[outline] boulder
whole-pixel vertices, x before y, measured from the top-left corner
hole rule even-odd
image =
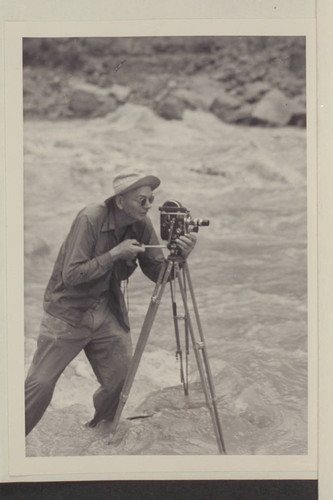
[[[127,102],[128,99],[130,95],[131,91],[130,87],[127,86],[114,84],[108,90],[108,95],[114,97],[118,103],[122,104],[126,102]]]
[[[219,92],[219,96],[214,99],[210,107],[210,111],[220,119],[225,122],[231,123],[235,121],[235,112],[240,108],[241,104],[239,100],[231,95],[224,91]]]
[[[227,68],[223,68],[214,73],[213,74],[213,78],[218,81],[223,82],[232,80],[235,76],[235,69],[231,67],[225,67]]]
[[[244,97],[247,102],[252,103],[256,102],[262,98],[264,94],[266,94],[271,88],[270,84],[264,81],[256,81],[249,84],[245,87],[244,93]]]
[[[101,101],[98,107],[95,111],[93,115],[95,117],[103,117],[110,113],[112,113],[117,109],[118,105],[117,100],[110,96]]]
[[[95,428],[87,428],[83,425],[91,418],[91,407],[78,404],[72,404],[58,409],[50,406],[37,426],[27,438],[26,456],[63,456],[118,455],[218,455],[218,449],[211,418],[200,382],[190,386],[190,394],[185,397],[183,389],[180,385],[163,389],[153,393],[134,411],[126,418],[124,412],[111,442],[110,441],[110,423],[102,422]],[[219,412],[222,412],[222,402],[219,401]],[[227,416],[224,420],[228,421]]]
[[[289,68],[292,72],[297,73],[303,73],[306,66],[305,53],[306,52],[302,50],[292,51],[289,57]]]
[[[229,121],[233,123],[243,124],[246,125],[250,125],[252,119],[253,105],[247,103],[243,104],[238,108],[229,112]]]
[[[189,89],[183,88],[178,88],[173,92],[173,96],[179,99],[184,103],[185,107],[192,110],[199,109],[205,110],[209,110],[213,100],[213,96],[208,96]]]
[[[72,78],[69,83],[72,90],[69,103],[69,109],[73,117],[103,117],[110,113],[115,111],[120,103],[124,103],[127,99],[131,91],[129,87],[118,85],[114,85],[107,88],[102,88],[96,85]]]
[[[72,77],[69,81],[69,85],[74,91],[77,90],[84,91],[88,93],[90,93],[94,95],[98,98],[104,98],[108,96],[110,87],[108,88],[102,88],[97,85],[83,81],[77,78]]]
[[[70,97],[69,103],[69,107],[72,112],[74,116],[83,117],[91,116],[98,108],[100,103],[95,94],[91,92],[84,90],[77,89],[73,91]]]
[[[292,116],[294,107],[290,99],[278,89],[273,89],[263,96],[263,97],[255,107],[252,114],[253,121],[255,121],[274,126],[284,126],[288,124]]]
[[[305,127],[306,125],[306,99],[303,95],[293,99],[292,103],[293,105],[293,109],[291,118],[289,122],[290,125],[298,126],[299,127]]]
[[[180,99],[171,96],[167,96],[167,97],[158,102],[155,107],[155,111],[157,115],[167,120],[182,120],[185,107],[184,103]]]
[[[102,117],[116,110],[118,106],[118,101],[107,93],[98,92],[97,94],[83,89],[77,89],[73,91],[69,101],[69,109],[71,112],[71,116],[78,117]]]

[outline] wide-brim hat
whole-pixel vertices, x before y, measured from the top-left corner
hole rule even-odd
[[[115,176],[113,180],[113,194],[104,201],[107,203],[113,199],[116,195],[120,194],[124,194],[134,189],[144,186],[150,186],[152,190],[156,189],[160,184],[160,179],[153,175],[148,175],[143,169],[139,168],[128,167],[120,165],[116,167]]]

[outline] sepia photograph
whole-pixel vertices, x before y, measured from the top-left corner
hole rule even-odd
[[[67,457],[123,455],[308,455],[308,294],[306,36],[224,36],[24,37],[22,47],[23,96],[24,246],[24,348],[26,457]]]

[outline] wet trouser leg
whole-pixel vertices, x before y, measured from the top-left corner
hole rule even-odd
[[[109,313],[99,328],[94,331],[92,340],[86,345],[85,350],[86,355],[100,384],[99,388],[94,394],[93,399],[95,410],[95,414],[93,419],[89,424],[93,426],[102,420],[112,420],[116,411],[120,395],[128,370],[132,353],[132,346],[130,333],[124,330],[113,315]]]
[[[85,346],[89,341],[91,337],[86,329],[74,329],[61,320],[45,314],[42,320],[40,334],[38,339],[37,348],[25,382],[25,408],[26,414],[25,418],[26,432],[26,436],[31,431],[41,418],[50,402],[52,397],[55,385],[62,372],[72,360]]]
[[[78,327],[71,327],[65,322],[46,313],[42,321],[40,334],[38,340],[37,349],[27,376],[25,387],[26,401],[26,436],[30,432],[42,417],[51,400],[56,382],[66,367],[83,348],[101,386],[94,395],[95,416],[92,422],[94,424],[104,419],[112,420],[118,404],[120,394],[128,369],[132,352],[131,334],[123,329],[108,308],[106,299],[99,301],[85,313]]]

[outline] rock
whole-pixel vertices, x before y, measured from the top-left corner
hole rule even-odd
[[[229,112],[229,122],[234,123],[242,124],[246,124],[248,125],[250,124],[252,119],[253,105],[249,104],[243,104],[243,105],[236,109]]]
[[[235,111],[240,108],[241,103],[238,99],[223,91],[221,91],[219,96],[215,98],[211,106],[210,107],[210,111],[216,116],[224,122],[231,123],[235,121]]]
[[[55,91],[60,91],[62,86],[62,82],[60,77],[58,76],[53,76],[53,77],[50,83],[50,88]]]
[[[90,83],[88,83],[76,78],[70,78],[69,83],[70,87],[74,90],[78,90],[86,92],[92,94],[97,97],[104,98],[108,96],[109,94],[109,89],[98,87],[100,86]]]
[[[122,104],[126,102],[128,99],[130,95],[131,91],[130,87],[127,86],[114,84],[113,86],[108,89],[108,95],[109,95],[113,97],[117,100],[117,102]]]
[[[157,103],[155,107],[155,111],[157,115],[167,120],[182,120],[185,107],[184,103],[180,99],[170,96]]]
[[[189,395],[185,396],[181,385],[163,389],[153,393],[127,418],[123,414],[111,443],[110,439],[110,423],[102,422],[95,428],[86,428],[83,424],[91,418],[92,408],[78,404],[70,405],[63,408],[54,408],[52,403],[39,423],[27,438],[27,456],[131,455],[192,455],[196,454],[211,455],[218,455],[218,448],[211,418],[200,383],[191,385]],[[223,412],[220,403],[219,412]]]
[[[116,99],[110,96],[109,96],[102,101],[99,106],[95,111],[93,116],[96,117],[103,117],[110,113],[112,113],[117,109],[118,105]]]
[[[113,77],[109,74],[104,74],[106,73],[99,75],[98,80],[98,85],[100,88],[102,87],[107,90],[112,86],[113,82]]]
[[[39,423],[27,437],[26,446],[26,452],[27,456],[62,456],[79,455],[84,454],[84,450],[88,448],[91,444],[97,438],[96,433],[91,432],[90,429],[85,429],[84,425],[91,417],[92,411],[87,409],[81,405],[76,404],[60,409],[54,409],[50,406]]]
[[[222,82],[228,81],[234,79],[235,75],[235,71],[234,68],[233,68],[227,67],[229,68],[224,68],[218,71],[213,74],[213,78],[218,81],[224,81]]]
[[[178,88],[173,92],[173,96],[181,100],[184,104],[186,108],[194,110],[196,109],[209,110],[213,100],[212,96],[207,96],[203,94],[199,94],[198,92],[188,89],[182,88]]]
[[[70,110],[73,112],[74,116],[82,117],[86,117],[92,115],[96,111],[99,106],[99,102],[94,93],[83,90],[74,90],[70,98],[69,105]]]
[[[244,93],[244,97],[247,102],[251,103],[256,102],[263,97],[263,95],[267,93],[271,88],[271,87],[267,82],[263,81],[258,81],[248,84],[245,88]]]
[[[152,99],[157,101],[162,92],[165,87],[166,83],[165,81],[165,77],[158,75],[151,75],[149,79],[141,82],[137,82],[135,87],[136,89],[136,94],[140,95],[142,99],[151,102]]]
[[[292,101],[279,90],[278,89],[274,89],[264,95],[264,96],[255,107],[251,117],[256,121],[275,126],[284,126],[288,124],[293,114],[293,108]]]
[[[102,88],[96,85],[72,78],[70,82],[70,87],[74,89],[70,98],[69,105],[69,109],[72,113],[72,116],[85,117],[103,117],[117,109],[119,103],[125,102],[130,92],[130,88],[117,85],[113,85],[112,87]]]
[[[289,122],[289,125],[292,125],[300,127],[306,127],[306,97],[304,96],[299,96],[292,101],[293,105],[293,110],[292,115]]]
[[[291,52],[289,59],[289,69],[295,73],[299,73],[299,72],[303,73],[304,71],[306,61],[305,60],[305,51],[299,51],[299,50],[295,52]]]
[[[86,83],[91,84],[97,86],[99,85],[100,76],[100,72],[97,70],[96,70],[91,73],[87,75],[86,79]]]
[[[94,92],[89,91],[82,88],[74,90],[69,101],[69,109],[74,117],[102,117],[116,110],[118,106],[117,100],[113,96],[109,95],[109,91],[87,84],[85,84],[85,88],[93,88]]]

